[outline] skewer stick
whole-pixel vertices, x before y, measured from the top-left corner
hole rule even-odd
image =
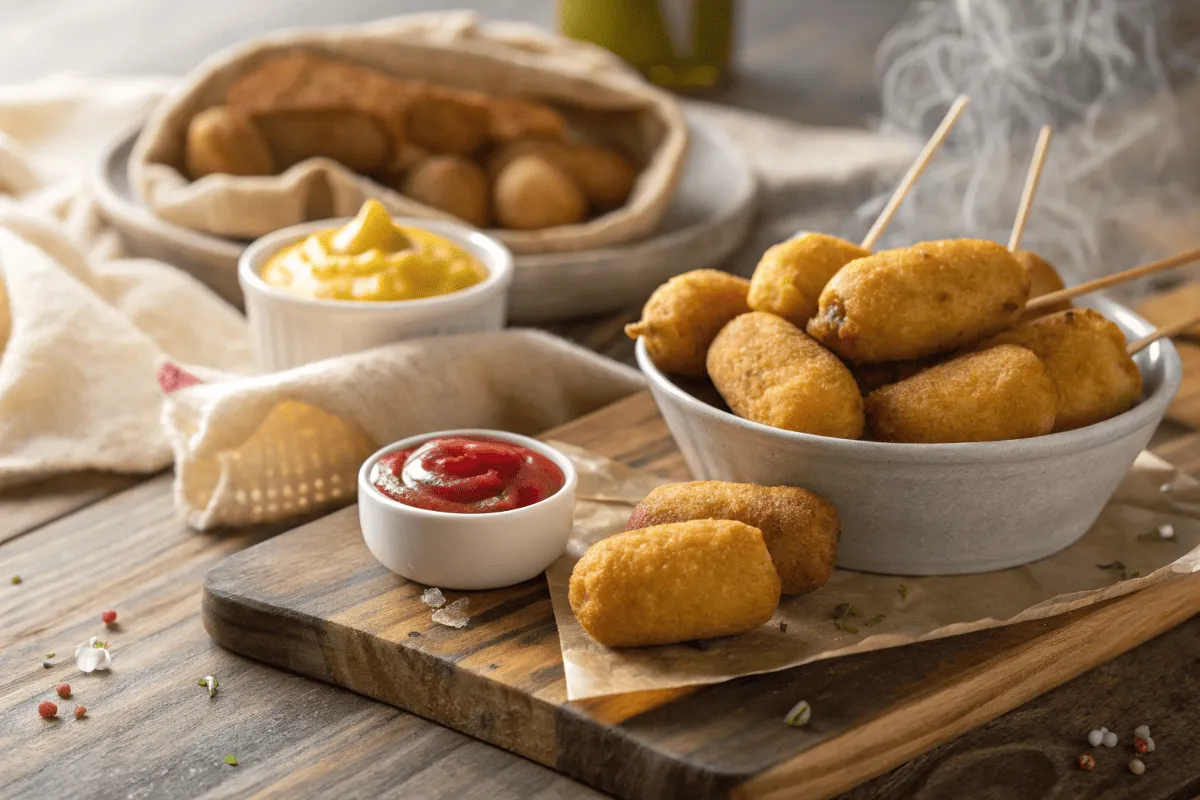
[[[1127,345],[1127,354],[1132,356],[1159,340],[1165,338],[1171,338],[1186,331],[1200,323],[1200,314],[1189,318],[1182,319],[1159,328],[1152,333],[1138,340]]]
[[[932,136],[927,142],[861,243],[861,247],[867,250],[871,250],[890,222],[906,196],[919,178],[938,149],[942,144],[969,103],[969,98],[965,95],[960,95],[954,102]]]
[[[1017,213],[1008,244],[1008,250],[1012,252],[1018,249],[1022,238],[1044,166],[1052,134],[1052,127],[1045,124],[1040,131],[1024,186]]]
[[[1026,311],[1036,311],[1063,301],[1129,281],[1159,273],[1200,259],[1200,249],[1195,249],[1167,258],[1050,293],[1033,298],[1026,305]]]

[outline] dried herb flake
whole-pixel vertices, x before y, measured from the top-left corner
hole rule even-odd
[[[834,607],[832,614],[832,618],[836,620],[848,617],[856,617],[862,614],[854,605],[847,603],[841,603]]]
[[[908,594],[908,588],[906,584],[902,583],[898,585],[897,590],[903,603],[906,599]]]
[[[781,633],[786,633],[788,629],[788,624],[784,621],[779,621],[779,629]]]
[[[791,727],[802,727],[808,724],[811,718],[811,709],[810,704],[806,701],[800,701],[790,710],[785,718],[785,724]]]
[[[20,575],[14,575],[11,579],[11,583],[15,585],[20,584],[24,581]]]
[[[877,613],[863,621],[863,624],[868,627],[878,624],[885,619],[885,615],[881,613]]]
[[[225,756],[223,760],[226,764],[233,766],[238,766],[238,760],[234,755],[230,754]]]
[[[852,634],[856,634],[860,631],[854,624],[834,620],[834,624],[837,629]]]

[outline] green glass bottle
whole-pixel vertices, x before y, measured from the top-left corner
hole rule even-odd
[[[559,0],[559,19],[561,32],[569,37],[598,44],[612,51],[639,70],[652,82],[667,88],[686,91],[715,87],[725,82],[730,70],[733,22],[733,0]]]

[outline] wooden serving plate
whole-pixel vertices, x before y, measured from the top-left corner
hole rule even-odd
[[[624,798],[830,797],[1000,715],[1188,619],[1200,609],[1200,576],[1177,580],[1063,616],[933,642],[884,650],[689,690],[655,691],[567,703],[559,644],[549,597],[543,578],[499,591],[471,593],[471,623],[462,631],[434,624],[419,597],[422,589],[379,566],[362,543],[353,506],[230,556],[205,577],[204,626],[219,644],[238,653],[378,699],[478,737]],[[686,480],[685,467],[649,395],[642,393],[546,434],[631,465]],[[801,730],[784,726],[783,717],[798,700],[808,700],[814,710],[810,724]]]

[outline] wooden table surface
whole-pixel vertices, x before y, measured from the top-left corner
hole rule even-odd
[[[135,478],[101,475],[69,476],[0,495],[0,753],[0,796],[184,797],[197,796],[528,798],[591,797],[599,794],[552,771],[406,713],[335,688],[277,671],[222,651],[206,636],[199,619],[200,582],[207,569],[230,553],[266,539],[278,528],[202,534],[187,529],[174,511],[169,474]],[[1043,754],[1107,721],[1137,719],[1176,733],[1161,740],[1151,769],[1165,774],[1145,786],[1172,787],[1153,796],[1191,797],[1200,793],[1200,748],[1189,741],[1200,679],[1200,618],[1013,712],[853,791],[850,797],[1028,797],[1033,787],[1054,787],[1055,797],[1119,796],[1115,752],[1090,780],[1050,780],[1063,767]],[[0,0],[0,82],[21,81],[62,70],[99,74],[182,74],[215,49],[263,31],[291,25],[346,22],[444,6],[437,2],[388,3],[383,0],[218,0],[188,5],[141,0],[97,2]],[[737,82],[708,98],[816,124],[861,124],[877,109],[871,62],[875,44],[907,4],[875,0],[757,0],[741,4]],[[70,656],[75,645],[103,631],[98,615],[109,607],[121,612],[120,626],[106,634],[116,653],[113,672],[81,677]],[[626,314],[556,329],[625,361],[631,352],[620,330]],[[1188,470],[1200,469],[1200,436],[1167,424],[1156,439],[1157,452]],[[478,4],[484,17],[553,22],[552,1],[495,0]],[[77,697],[59,702],[63,718],[51,723],[37,718],[36,705],[60,679],[73,682]],[[212,703],[195,679],[216,674],[226,688]],[[91,708],[84,722],[68,716],[78,702]],[[236,768],[221,762],[228,753],[244,755]]]

